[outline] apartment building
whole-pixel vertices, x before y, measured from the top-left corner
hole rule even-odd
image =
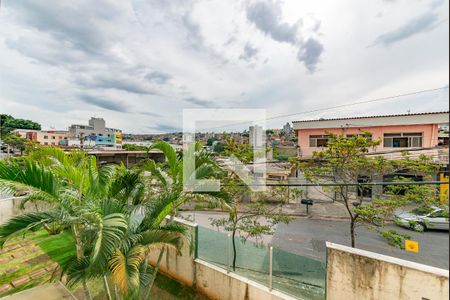
[[[448,130],[446,140],[443,129],[449,124],[449,112],[432,112],[426,113],[394,115],[374,116],[298,121],[292,123],[298,140],[298,157],[305,160],[310,159],[315,151],[321,151],[325,149],[330,138],[329,133],[347,136],[364,135],[370,138],[381,142],[379,146],[369,150],[368,155],[381,155],[388,159],[397,159],[401,158],[405,150],[410,150],[408,156],[413,158],[423,154],[433,157],[434,160],[442,165],[442,169],[436,175],[436,179],[448,176],[449,151],[448,146]],[[307,187],[304,194],[311,199],[326,200],[334,196],[329,192],[319,187]],[[364,197],[371,198],[373,193],[379,195],[383,193],[383,188],[379,186],[364,189]],[[377,180],[381,181],[392,181],[396,174],[389,174]],[[296,180],[300,183],[307,182],[302,173],[297,172]],[[360,180],[365,180],[363,175]],[[447,142],[447,146],[443,145]]]
[[[119,129],[110,128],[106,127],[106,121],[102,118],[97,118],[93,117],[88,121],[88,125],[74,124],[69,127],[69,135],[70,139],[78,141],[82,144],[95,144],[96,146],[108,148],[109,147],[113,148],[117,146],[122,144],[122,131]]]
[[[20,129],[16,129],[12,132],[22,137],[35,142],[41,145],[56,146],[66,145],[68,140],[68,131],[48,130],[44,131],[40,130]]]
[[[425,113],[359,117],[294,121],[293,125],[298,141],[298,155],[300,158],[307,159],[312,157],[314,151],[318,151],[322,150],[326,147],[330,137],[328,133],[343,135],[350,137],[356,135],[366,135],[375,140],[380,140],[381,144],[374,149],[368,151],[375,153],[403,151],[409,149],[434,148],[441,144],[445,141],[439,133],[439,128],[443,126],[448,126],[449,120],[449,112],[431,112]]]

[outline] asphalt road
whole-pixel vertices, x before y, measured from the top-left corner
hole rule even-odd
[[[349,225],[348,221],[342,220],[337,221],[333,220],[322,220],[314,219],[298,218],[287,224],[279,224],[276,229],[274,236],[265,236],[263,241],[272,243],[274,246],[290,252],[322,260],[324,261],[326,257],[325,241],[346,245],[350,245]],[[405,233],[410,235],[412,239],[419,242],[419,253],[412,253],[389,246],[383,237],[376,233],[364,227],[357,228],[356,247],[366,250],[424,264],[446,269],[449,269],[449,232],[435,231],[428,231],[423,233],[419,233],[398,227],[394,225],[392,228],[401,233]],[[204,212],[195,212],[195,222],[202,226],[211,227],[209,218],[217,218],[222,216],[218,213]],[[192,212],[184,212],[184,216],[190,215],[192,220],[194,216]]]

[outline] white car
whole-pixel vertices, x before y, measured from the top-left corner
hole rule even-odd
[[[394,221],[397,225],[415,230],[420,232],[424,231],[428,229],[449,230],[449,217],[448,211],[438,207],[431,207],[430,209],[416,208],[409,212],[403,212],[395,214]]]

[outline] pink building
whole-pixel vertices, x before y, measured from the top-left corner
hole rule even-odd
[[[430,113],[425,113],[398,115],[359,117],[297,121],[293,121],[293,128],[298,139],[299,153],[299,158],[311,158],[314,151],[319,151],[325,148],[329,138],[327,132],[348,136],[365,134],[367,131],[373,140],[380,140],[381,144],[375,149],[369,150],[373,152],[380,152],[396,150],[416,149],[425,148],[432,148],[439,145],[439,127],[449,123],[449,112],[432,112]]]

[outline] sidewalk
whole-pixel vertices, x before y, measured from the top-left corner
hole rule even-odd
[[[345,207],[342,203],[337,202],[325,201],[327,202],[320,201],[322,202],[315,202],[313,206],[309,206],[309,214],[306,213],[306,206],[302,204],[287,204],[283,206],[283,210],[287,215],[299,217],[303,217],[313,219],[343,219],[341,220],[349,219],[348,213]],[[221,209],[218,208],[214,209],[204,209],[198,208],[198,204],[191,203],[183,206],[182,211],[202,211],[221,212]],[[245,203],[240,203],[240,211],[245,210]]]
[[[349,219],[348,213],[343,203],[327,201],[328,202],[316,202],[311,206],[309,206],[309,214],[306,213],[306,205],[300,204],[288,204],[283,207],[283,211],[292,216],[307,217],[313,219]]]

